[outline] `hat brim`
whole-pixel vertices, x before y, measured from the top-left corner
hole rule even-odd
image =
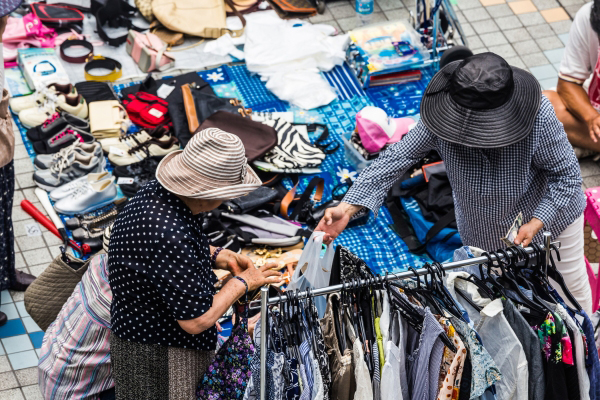
[[[156,177],[160,184],[172,193],[186,197],[198,199],[213,200],[228,200],[241,197],[257,189],[262,185],[262,181],[258,177],[252,168],[248,164],[243,182],[240,176],[237,182],[234,180],[227,182],[221,180],[217,180],[209,176],[203,175],[187,167],[182,161],[181,154],[184,150],[178,150],[170,153],[161,160],[156,171]]]
[[[5,4],[0,7],[0,18],[5,16],[8,15],[14,11],[22,4],[22,0],[7,0]]]
[[[432,79],[425,92],[421,105],[421,118],[428,129],[437,136],[447,141],[475,148],[494,148],[505,147],[523,140],[531,133],[541,104],[541,87],[534,76],[521,69],[512,66],[514,85],[512,96],[506,103],[499,107],[491,109],[470,109],[462,106],[454,101],[448,91],[444,90],[452,74],[462,61],[455,61],[442,68]]]

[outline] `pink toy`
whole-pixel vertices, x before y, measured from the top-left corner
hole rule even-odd
[[[584,214],[584,219],[590,226],[598,238],[600,238],[600,187],[596,187],[594,188],[590,188],[585,191],[587,201],[587,205]],[[592,292],[592,311],[594,312],[599,308],[600,294],[600,278],[596,276],[589,262],[586,257],[586,266],[589,280]]]

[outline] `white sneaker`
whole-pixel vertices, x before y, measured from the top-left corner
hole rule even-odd
[[[53,201],[57,201],[64,198],[69,196],[74,193],[77,189],[83,185],[90,184],[101,181],[108,180],[114,181],[115,178],[110,172],[105,171],[98,173],[90,173],[55,189],[50,192],[49,196]]]
[[[68,158],[75,152],[76,152],[86,157],[90,155],[94,155],[98,157],[103,157],[102,148],[98,142],[85,143],[85,142],[76,141],[71,145],[60,150],[56,153],[46,154],[38,154],[34,160],[34,166],[38,169],[49,169],[61,159],[64,158]]]
[[[178,141],[175,137],[166,135],[157,139],[153,139],[139,146],[132,148],[121,154],[110,153],[108,156],[109,160],[115,165],[120,166],[128,165],[142,161],[148,157],[153,156],[164,156],[172,152],[180,149]]]
[[[98,182],[90,183],[86,183],[82,185],[69,196],[61,199],[54,204],[55,210],[59,213],[69,215],[82,214],[87,213],[102,207],[111,203],[118,197],[117,188],[113,179],[107,179]]]
[[[31,128],[42,124],[55,113],[57,109],[64,111],[82,119],[86,119],[88,116],[88,107],[84,98],[80,95],[66,95],[62,94],[57,96],[51,94],[47,94],[45,103],[39,107],[36,107],[23,110],[19,113],[19,119],[22,125],[27,128]]]
[[[139,132],[118,138],[107,138],[98,140],[102,146],[102,148],[105,153],[109,153],[111,146],[121,150],[126,151],[132,148],[140,145],[152,139],[152,136],[144,130],[139,131]]]
[[[72,84],[63,84],[53,83],[40,89],[31,95],[12,98],[9,100],[10,108],[15,114],[26,109],[33,108],[43,105],[45,103],[48,93],[57,96],[61,94],[67,95],[72,94],[77,94],[77,91]]]

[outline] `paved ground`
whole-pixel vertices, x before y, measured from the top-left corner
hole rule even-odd
[[[510,64],[528,69],[538,78],[544,90],[556,86],[558,64],[562,56],[572,18],[584,2],[580,0],[524,0],[520,1],[502,0],[458,0],[457,11],[471,49],[476,52],[493,51],[506,58]],[[37,384],[37,360],[43,334],[24,310],[22,293],[5,291],[1,293],[0,310],[6,313],[10,320],[7,325],[0,327],[0,400],[17,399],[41,399]],[[59,252],[60,241],[41,226],[41,236],[28,236],[28,230],[34,222],[20,207],[21,200],[28,199],[42,210],[33,191],[35,187],[31,177],[33,168],[21,141],[18,137],[15,159],[16,187],[13,215],[15,235],[16,263],[17,268],[38,276]],[[343,0],[329,3],[325,13],[310,19],[313,23],[328,23],[343,31],[351,30],[357,24],[352,1]],[[373,22],[406,18],[415,3],[411,0],[376,0]],[[600,186],[600,166],[595,162],[588,160],[581,163],[585,187]]]

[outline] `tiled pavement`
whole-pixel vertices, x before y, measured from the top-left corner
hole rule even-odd
[[[458,0],[456,10],[471,49],[475,52],[493,51],[506,58],[510,64],[527,69],[538,78],[544,89],[555,87],[557,79],[557,70],[568,35],[572,17],[583,4],[583,0]],[[6,313],[10,319],[6,326],[0,327],[0,400],[17,399],[42,399],[38,389],[36,365],[43,334],[25,311],[23,305],[23,293],[6,291],[1,293],[0,310]],[[60,241],[44,228],[38,225],[42,235],[32,237],[30,231],[35,221],[20,208],[20,200],[27,199],[43,211],[33,192],[35,187],[31,178],[33,167],[21,141],[18,137],[15,157],[16,189],[13,212],[17,268],[38,276],[59,252]],[[347,0],[328,2],[326,13],[309,19],[314,23],[325,23],[333,25],[341,31],[348,31],[356,26],[353,4]],[[414,7],[414,0],[376,0],[373,22],[405,18],[409,15],[407,10]],[[591,159],[580,163],[585,187],[600,186],[600,166]]]

